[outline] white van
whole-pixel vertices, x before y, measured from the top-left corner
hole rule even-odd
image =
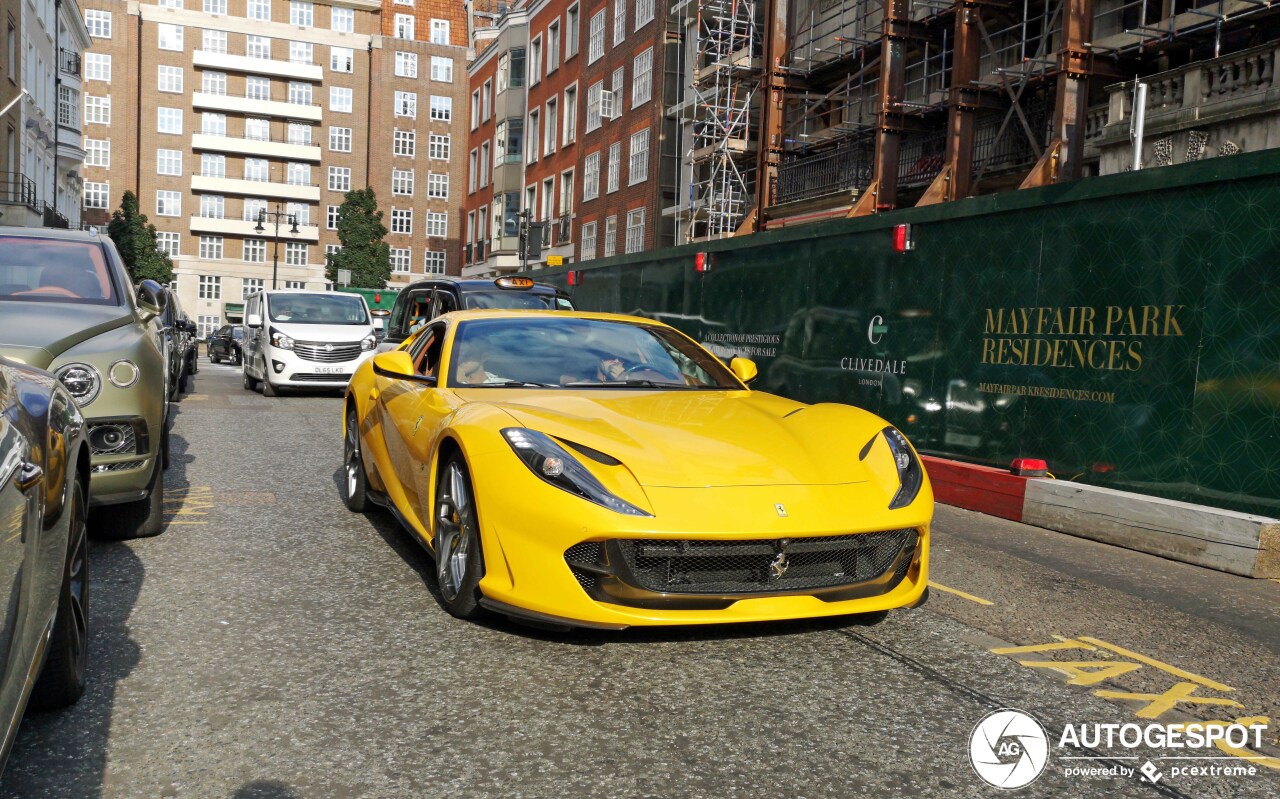
[[[354,293],[294,290],[270,290],[253,293],[246,300],[244,314],[243,372],[245,389],[260,390],[266,396],[277,396],[280,388],[344,388],[357,367],[374,353],[377,341],[370,313],[364,297]]]

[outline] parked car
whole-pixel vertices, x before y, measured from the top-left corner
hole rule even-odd
[[[282,388],[344,388],[357,367],[374,352],[377,340],[366,300],[358,294],[299,290],[268,290],[250,295],[246,300],[242,365],[245,389],[261,390],[264,396],[278,396]]]
[[[164,287],[164,305],[161,313],[156,319],[165,340],[166,357],[169,367],[169,401],[176,401],[181,393],[188,390],[188,378],[197,372],[196,354],[197,344],[196,336],[197,328],[182,309],[176,293]]]
[[[225,325],[212,332],[206,342],[208,356],[211,362],[216,363],[223,361],[229,362],[234,365],[239,365],[242,360],[242,346],[244,339],[244,329],[240,326]]]
[[[555,286],[536,282],[527,277],[508,276],[495,279],[462,279],[451,277],[435,277],[410,284],[398,294],[379,346],[379,350],[394,349],[427,321],[450,311],[485,309],[574,310],[575,306],[569,296]]]
[[[0,357],[0,526],[0,592],[7,600],[0,608],[5,634],[0,637],[0,717],[9,720],[0,731],[0,771],[7,759],[25,707],[52,709],[74,704],[84,691],[88,649],[87,604],[88,599],[86,521],[91,458],[82,414],[67,390],[51,374]]]
[[[163,475],[168,449],[167,421],[170,368],[166,360],[165,337],[156,319],[164,309],[164,289],[154,281],[143,280],[135,292],[113,242],[93,231],[9,228],[0,230],[0,355],[52,372],[72,396],[85,416],[92,463],[89,499],[92,510],[91,530],[102,537],[129,538],[156,535],[163,531]]]

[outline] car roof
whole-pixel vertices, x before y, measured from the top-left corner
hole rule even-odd
[[[29,228],[13,226],[0,226],[0,238],[8,237],[41,238],[68,241],[79,241],[89,243],[100,243],[108,237],[93,231],[50,228]]]
[[[484,309],[478,310],[458,311],[447,313],[435,318],[432,322],[443,320],[453,323],[479,319],[516,319],[543,318],[563,322],[578,319],[637,324],[669,328],[670,326],[654,319],[620,314],[592,312],[543,310],[509,309]]]
[[[426,287],[430,285],[444,283],[456,286],[460,292],[487,290],[516,291],[530,291],[534,293],[563,293],[555,286],[550,284],[535,282],[533,286],[527,289],[505,288],[497,286],[496,282],[497,278],[482,279],[472,278],[460,278],[452,276],[437,276],[413,282],[404,287],[401,292]]]

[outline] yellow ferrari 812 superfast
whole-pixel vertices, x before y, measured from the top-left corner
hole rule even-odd
[[[434,556],[442,603],[455,616],[471,619],[486,609],[534,624],[618,629],[630,626],[764,621],[879,612],[924,601],[933,496],[921,461],[902,433],[868,411],[837,404],[810,405],[747,389],[757,370],[751,361],[735,357],[728,366],[681,332],[653,320],[604,314],[525,311],[467,311],[439,316],[400,346],[363,364],[351,379],[344,404],[344,500],[351,510],[362,513],[372,501],[386,507]]]

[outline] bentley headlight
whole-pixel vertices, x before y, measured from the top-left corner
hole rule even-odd
[[[361,347],[362,351],[371,351],[377,344],[377,338],[375,334],[371,333],[361,341]]]
[[[555,441],[545,434],[524,428],[505,428],[500,431],[518,457],[538,477],[556,487],[621,514],[636,516],[652,515],[609,492],[591,472]]]
[[[102,380],[99,372],[93,366],[82,363],[73,363],[62,366],[56,371],[55,375],[80,406],[84,407],[91,403],[98,395],[101,389]]]
[[[893,427],[887,427],[882,431],[890,449],[899,475],[900,487],[888,509],[902,508],[910,504],[918,494],[923,482],[923,467],[903,434]]]
[[[294,348],[294,340],[280,331],[271,327],[269,331],[271,344],[278,349],[291,350]]]

